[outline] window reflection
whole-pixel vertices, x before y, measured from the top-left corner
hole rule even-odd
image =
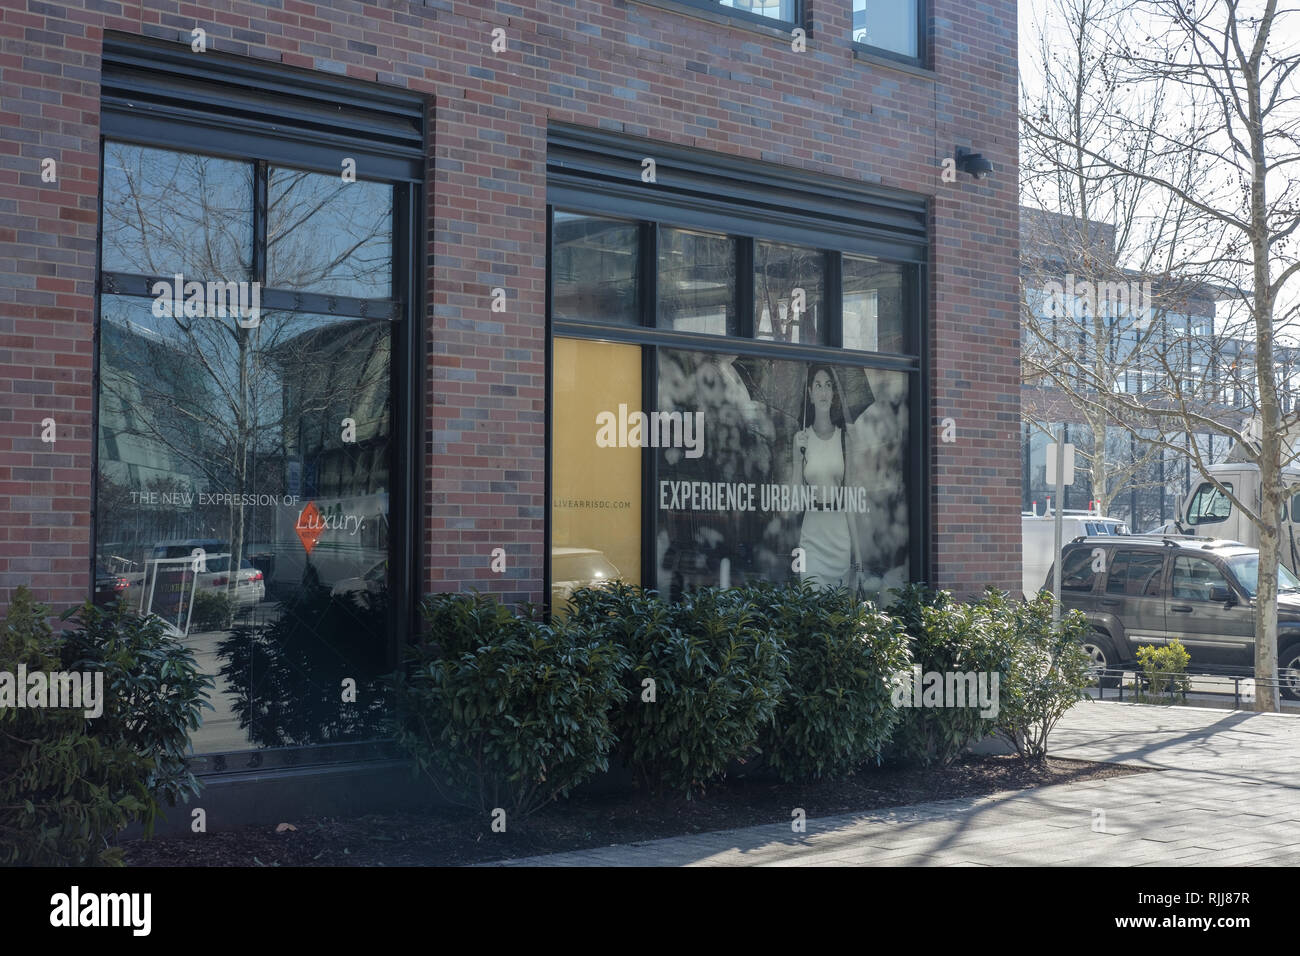
[[[104,146],[102,268],[106,271],[169,277],[180,271],[188,279],[238,281],[251,279],[253,228],[253,164],[121,143],[109,142]]]
[[[344,182],[341,177],[273,166],[268,173],[267,245],[267,280],[270,287],[360,298],[389,298],[392,293],[392,232],[393,186],[365,181]]]
[[[853,41],[911,58],[919,57],[917,4],[924,0],[853,0]]]
[[[788,22],[793,22],[795,13],[795,0],[718,0],[721,6],[743,11],[757,15]]]
[[[160,616],[186,641],[209,672],[219,673],[215,712],[192,737],[198,752],[338,740],[372,731],[386,659],[389,458],[391,447],[391,325],[385,321],[274,311],[263,312],[256,328],[242,329],[232,319],[156,317],[151,299],[104,295],[101,306],[97,562],[132,608]],[[373,689],[359,708],[339,710],[339,685],[345,676]]]
[[[908,351],[905,335],[905,266],[864,257],[845,255],[842,259],[843,292],[842,309],[843,344],[845,348],[884,352],[903,353]]]
[[[659,233],[658,288],[658,327],[682,331],[728,335],[738,335],[736,304],[736,241],[725,236],[662,226]]]
[[[552,239],[552,313],[556,320],[598,322],[632,326],[640,324],[638,291],[641,270],[639,260],[639,227],[638,223],[555,211],[553,216]]]
[[[826,344],[824,291],[825,287],[825,256],[819,249],[756,240],[754,247],[754,325],[756,338],[782,342],[795,342],[807,344]]]

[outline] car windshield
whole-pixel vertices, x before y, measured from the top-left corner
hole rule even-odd
[[[1254,554],[1242,554],[1227,558],[1225,562],[1247,595],[1253,599],[1256,595],[1258,575],[1258,553]],[[1278,565],[1278,587],[1280,591],[1300,591],[1300,580],[1284,566]]]

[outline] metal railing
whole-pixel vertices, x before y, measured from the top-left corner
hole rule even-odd
[[[1095,668],[1090,671],[1094,678],[1092,686],[1096,687],[1099,699],[1105,699],[1107,688],[1101,682],[1101,677],[1119,677],[1117,691],[1119,700],[1125,700],[1125,675],[1134,674],[1134,686],[1127,688],[1134,698],[1154,696],[1149,691],[1151,675],[1169,678],[1169,686],[1158,696],[1169,700],[1180,699],[1186,703],[1188,693],[1204,694],[1214,696],[1233,696],[1234,709],[1239,709],[1242,701],[1242,682],[1247,681],[1257,685],[1272,686],[1281,698],[1282,688],[1292,686],[1292,681],[1284,679],[1261,679],[1249,674],[1234,675],[1181,672],[1148,672],[1139,669],[1109,668]],[[1221,684],[1225,690],[1190,689],[1190,684],[1193,680],[1199,683]],[[1231,690],[1226,689],[1230,682]]]

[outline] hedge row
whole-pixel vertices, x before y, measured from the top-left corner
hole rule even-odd
[[[75,625],[56,636],[48,624],[49,608],[35,602],[26,587],[18,587],[0,625],[0,748],[0,865],[121,865],[123,852],[109,841],[133,820],[141,821],[149,834],[162,807],[186,800],[200,789],[186,762],[190,732],[198,727],[212,679],[202,674],[190,650],[166,634],[160,621],[132,615],[121,603],[107,610],[88,605],[63,615]],[[15,681],[21,666],[27,674],[74,671],[90,681],[99,713],[89,718],[84,710],[46,706],[18,706],[9,696],[28,692]]]
[[[525,816],[607,767],[615,755],[648,787],[697,793],[724,775],[732,761],[759,761],[788,782],[844,776],[889,756],[928,763],[952,761],[973,741],[997,732],[1028,759],[1043,759],[1051,728],[1088,685],[1088,660],[1078,644],[1087,627],[1076,613],[1053,626],[1050,598],[1015,604],[993,590],[971,605],[916,585],[898,592],[887,612],[844,591],[820,591],[803,584],[705,588],[669,603],[648,590],[617,584],[574,592],[568,618],[551,623],[509,610],[485,595],[438,594],[424,602],[427,633],[409,652],[408,667],[391,678],[396,708],[395,735],[443,796],[482,810]],[[997,675],[996,707],[910,706],[915,697],[906,679],[917,667],[921,674],[963,672]]]

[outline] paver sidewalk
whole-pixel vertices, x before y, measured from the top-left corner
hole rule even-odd
[[[807,820],[807,833],[794,835],[788,822],[506,861],[498,865],[532,866],[971,865],[1300,865],[1300,716],[1090,701],[1077,705],[1061,721],[1050,739],[1053,756],[1155,767],[1158,772],[981,797],[946,800],[907,807]]]

